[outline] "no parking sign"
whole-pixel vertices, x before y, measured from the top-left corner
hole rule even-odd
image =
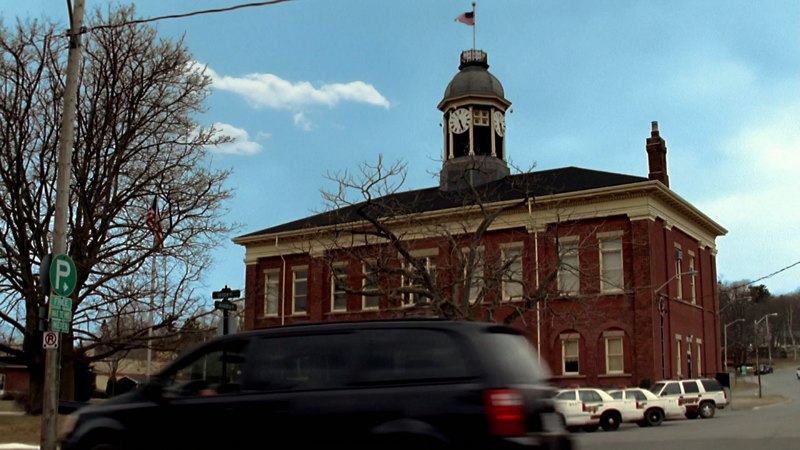
[[[53,331],[47,331],[43,333],[43,349],[54,349],[58,347],[58,333]]]

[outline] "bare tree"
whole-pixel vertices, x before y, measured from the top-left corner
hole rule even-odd
[[[530,176],[509,177],[478,186],[465,182],[463,189],[453,190],[428,189],[402,192],[407,168],[402,161],[387,165],[380,156],[376,164],[362,164],[356,173],[344,172],[330,173],[325,177],[335,185],[334,189],[321,191],[326,204],[325,223],[317,223],[321,230],[310,247],[298,251],[320,254],[334,277],[335,291],[363,296],[369,301],[388,298],[389,308],[380,307],[382,315],[431,315],[453,319],[502,321],[508,323],[526,319],[526,314],[540,307],[547,307],[547,301],[559,299],[585,306],[590,295],[571,299],[563,294],[556,282],[559,271],[573,271],[577,280],[580,267],[570,267],[571,259],[563,254],[578,250],[558,245],[558,236],[570,226],[565,222],[552,225],[546,234],[554,244],[555,259],[538,262],[542,279],[536,279],[535,271],[523,271],[523,259],[533,257],[519,244],[529,237],[525,227],[534,223],[515,224],[516,230],[507,234],[506,241],[490,252],[485,247],[486,239],[512,212],[527,214],[535,207],[535,178]],[[341,264],[358,264],[363,275],[361,284],[348,283]],[[590,307],[566,308],[577,323],[590,314]],[[446,218],[439,212],[446,211]]]
[[[223,141],[214,129],[202,128],[193,118],[204,109],[203,103],[210,91],[210,78],[195,64],[183,42],[160,39],[152,26],[125,24],[135,17],[132,6],[93,12],[84,41],[72,168],[67,251],[77,266],[78,282],[73,296],[73,332],[63,340],[62,397],[72,398],[71,361],[104,357],[108,354],[86,352],[99,342],[99,326],[122,311],[136,317],[112,346],[104,342],[106,349],[126,350],[146,345],[151,318],[156,330],[171,330],[182,321],[203,313],[204,302],[193,290],[201,271],[209,265],[209,251],[237,226],[225,223],[223,204],[233,194],[224,185],[230,171],[209,168],[206,147]],[[30,411],[40,406],[43,371],[43,356],[36,312],[47,301],[37,279],[43,256],[50,252],[55,200],[56,158],[66,60],[66,38],[51,24],[31,22],[0,30],[0,195],[4,200],[0,204],[0,326],[24,335],[23,349],[0,344],[0,349],[24,359],[31,371]],[[146,211],[156,197],[159,201],[165,241],[156,243],[145,224]],[[75,350],[72,337],[80,338],[83,345]]]

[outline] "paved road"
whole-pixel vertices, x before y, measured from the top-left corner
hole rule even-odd
[[[780,395],[786,400],[767,406],[758,406],[752,409],[726,409],[718,412],[714,418],[665,422],[662,426],[653,428],[641,428],[635,425],[625,424],[616,432],[573,433],[577,449],[608,450],[646,449],[663,450],[675,449],[686,450],[707,450],[712,449],[741,450],[767,449],[774,450],[800,449],[800,384],[795,375],[795,365],[776,369],[775,373],[762,376],[762,396]]]

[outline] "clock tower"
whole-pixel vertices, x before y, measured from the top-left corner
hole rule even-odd
[[[487,55],[484,51],[472,49],[461,52],[459,71],[448,85],[438,108],[444,114],[444,141],[443,166],[440,176],[440,189],[445,190],[456,190],[470,185],[476,186],[507,177],[510,173],[506,162],[505,139],[506,135],[505,122],[505,114],[511,103],[505,99],[503,87],[497,78],[489,72]]]

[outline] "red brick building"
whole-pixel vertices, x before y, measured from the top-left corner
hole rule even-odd
[[[441,304],[465,312],[466,318],[506,321],[525,330],[550,368],[558,384],[603,386],[636,385],[665,378],[713,376],[721,370],[715,240],[727,231],[670,189],[666,158],[667,148],[654,121],[645,145],[650,170],[646,177],[605,172],[575,167],[511,174],[506,162],[504,116],[510,104],[499,81],[489,72],[486,54],[478,50],[463,51],[458,72],[447,87],[439,106],[445,123],[440,186],[388,195],[372,202],[384,210],[381,225],[404,230],[392,234],[400,245],[385,234],[355,233],[371,227],[361,204],[351,205],[238,237],[233,241],[246,248],[245,330],[312,321],[351,320],[442,313]],[[331,245],[347,228],[350,241]],[[465,201],[470,192],[480,192],[479,201]],[[366,262],[381,259],[382,271]],[[464,260],[474,261],[467,278]],[[480,228],[488,212],[497,216]],[[496,279],[489,276],[496,267],[502,270]]]

